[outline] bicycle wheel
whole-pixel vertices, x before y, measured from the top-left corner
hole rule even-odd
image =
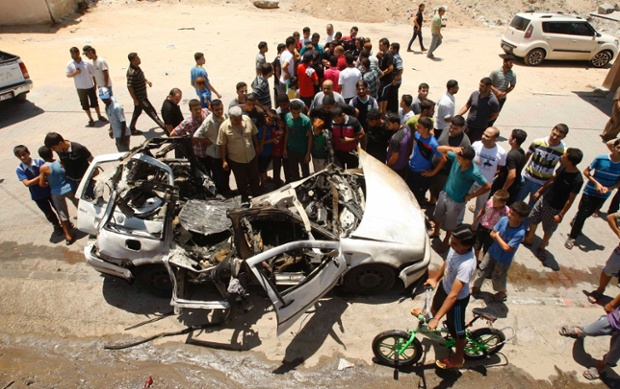
[[[412,365],[418,361],[422,355],[422,347],[420,342],[416,337],[401,355],[397,355],[397,350],[403,347],[412,335],[408,332],[396,330],[390,330],[379,334],[375,337],[372,343],[372,350],[379,363],[393,367]]]
[[[505,335],[500,330],[493,328],[482,328],[474,331],[469,334],[467,343],[464,351],[466,359],[473,360],[481,359],[486,357],[486,355],[492,355],[500,351],[504,345]],[[485,348],[475,345],[468,339],[470,339],[480,344],[485,346]]]

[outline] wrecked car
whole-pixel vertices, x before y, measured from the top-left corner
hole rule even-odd
[[[171,303],[177,311],[182,308],[228,310],[247,296],[247,284],[258,282],[266,291],[276,309],[280,334],[317,300],[339,283],[354,293],[373,294],[389,291],[399,277],[406,288],[425,276],[430,260],[430,247],[423,214],[404,181],[386,166],[360,149],[361,170],[344,171],[331,166],[306,178],[252,199],[249,204],[241,204],[238,198],[225,199],[215,193],[211,182],[194,160],[166,157],[179,139],[169,138],[168,143],[148,141],[128,154],[117,154],[95,157],[78,191],[79,201],[78,228],[96,236],[96,241],[85,248],[86,262],[100,272],[132,281],[138,279],[153,291],[172,294]]]

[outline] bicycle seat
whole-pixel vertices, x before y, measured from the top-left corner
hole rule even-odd
[[[481,308],[474,308],[472,311],[474,315],[483,319],[493,322],[499,319],[495,316],[487,312],[483,311],[483,309]]]

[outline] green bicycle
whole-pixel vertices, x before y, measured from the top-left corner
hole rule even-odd
[[[407,331],[393,330],[382,332],[375,337],[372,343],[372,350],[379,363],[396,368],[415,364],[421,357],[423,352],[421,343],[416,337],[418,332],[447,349],[452,350],[456,342],[450,335],[445,323],[443,328],[430,331],[427,324],[432,318],[430,311],[430,306],[433,288],[427,287],[426,292],[425,305],[422,311],[412,312],[419,320],[418,327]],[[476,360],[487,358],[501,350],[506,343],[514,337],[515,332],[510,326],[501,330],[492,328],[492,325],[498,318],[477,308],[473,308],[474,317],[466,326],[466,337],[467,341],[464,353],[465,359]],[[489,327],[481,328],[472,331],[468,329],[479,319],[486,320]],[[514,334],[507,340],[503,330],[511,329]]]

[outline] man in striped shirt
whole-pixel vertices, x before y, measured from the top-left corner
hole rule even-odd
[[[200,101],[197,99],[192,99],[189,103],[189,107],[191,114],[191,116],[183,120],[170,134],[170,136],[183,136],[188,135],[192,140],[193,150],[195,155],[201,163],[206,164],[207,155],[206,150],[207,145],[203,142],[201,142],[197,139],[193,138],[194,133],[197,131],[205,119],[210,113],[210,111],[202,108]],[[187,154],[187,150],[182,151]],[[186,155],[189,159],[190,155]]]
[[[528,204],[531,208],[534,204],[533,196],[554,174],[555,168],[566,149],[563,139],[565,138],[569,130],[566,124],[560,123],[554,127],[549,137],[536,139],[530,145],[526,155],[526,166],[522,175],[524,181],[517,197],[516,201],[524,201],[529,195],[529,202]]]
[[[597,156],[594,160],[584,171],[584,175],[588,181],[584,190],[579,206],[578,211],[572,222],[572,229],[565,243],[565,247],[570,250],[575,244],[576,240],[581,234],[586,219],[599,209],[614,190],[620,187],[620,138],[614,142],[611,153]]]
[[[168,134],[166,126],[158,116],[155,109],[148,99],[147,94],[147,84],[150,88],[153,84],[146,79],[141,67],[140,69],[141,60],[137,53],[133,52],[128,54],[128,60],[131,62],[126,74],[127,82],[127,88],[133,100],[134,106],[134,110],[130,124],[130,128],[132,135],[138,135],[142,133],[135,128],[138,119],[142,112],[143,111],[164,130]]]

